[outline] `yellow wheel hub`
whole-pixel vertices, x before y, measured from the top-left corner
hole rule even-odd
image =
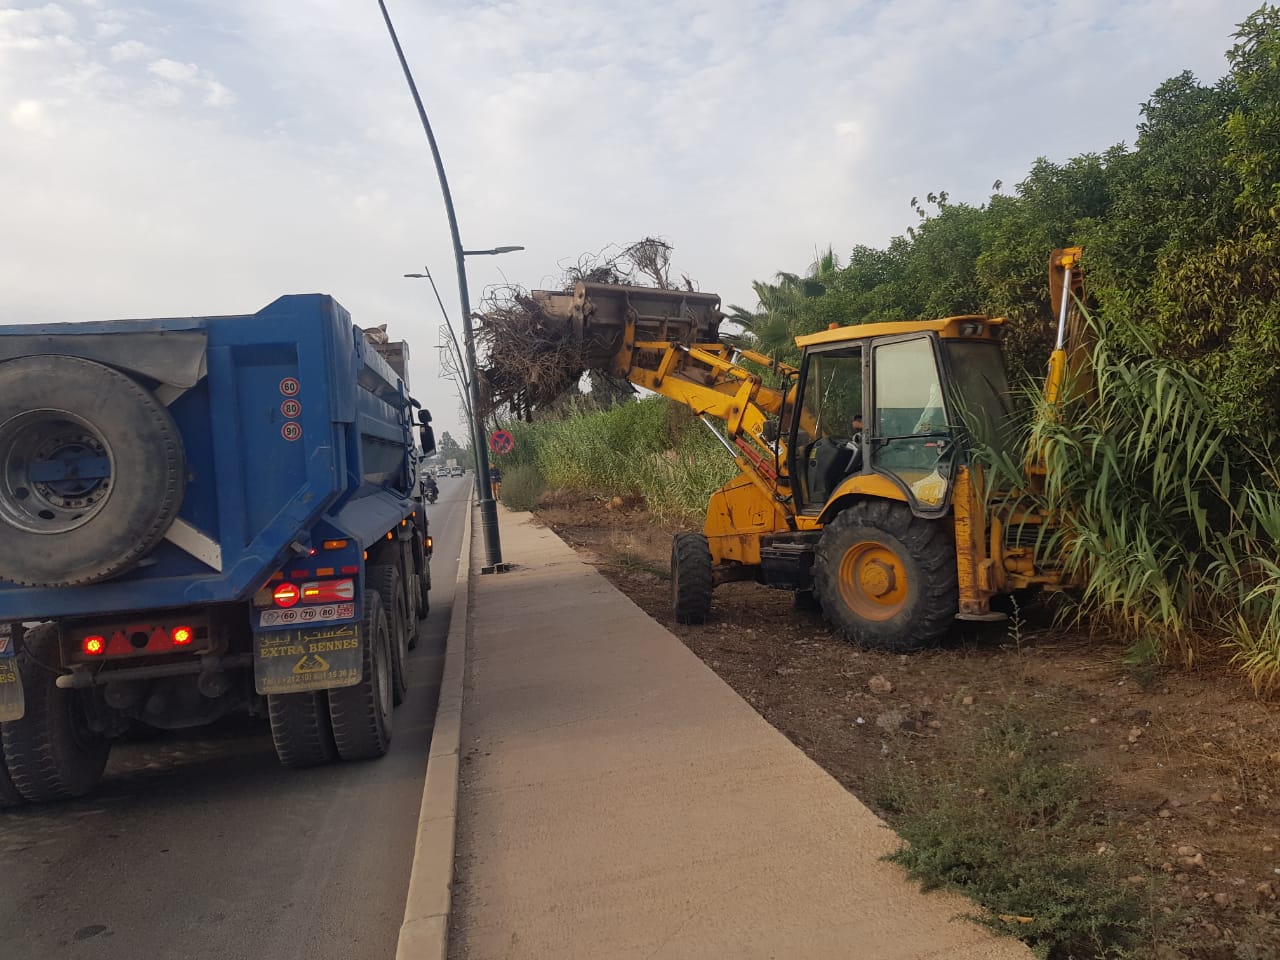
[[[861,541],[849,546],[840,563],[840,590],[843,601],[861,618],[873,620],[887,620],[899,613],[905,605],[908,594],[908,579],[906,569],[901,559],[890,547],[875,541]]]

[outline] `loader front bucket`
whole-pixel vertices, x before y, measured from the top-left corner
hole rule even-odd
[[[547,315],[564,318],[567,334],[583,348],[587,369],[608,369],[611,361],[622,346],[629,320],[635,323],[635,340],[641,342],[716,343],[721,319],[720,300],[716,294],[578,281],[572,294],[534,291],[532,295]]]

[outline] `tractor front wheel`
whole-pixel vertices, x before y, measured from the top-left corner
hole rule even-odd
[[[672,548],[671,575],[673,610],[676,621],[682,624],[703,624],[709,615],[714,584],[711,555],[706,535],[693,532],[683,532],[675,535]]]
[[[814,587],[827,620],[848,640],[871,648],[902,654],[934,645],[949,631],[958,607],[958,588],[954,548],[941,521],[916,518],[906,505],[889,501],[866,501],[846,509],[825,526],[814,563]]]

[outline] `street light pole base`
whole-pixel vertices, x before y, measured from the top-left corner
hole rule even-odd
[[[486,565],[481,567],[481,573],[485,574],[504,573],[509,571],[511,567],[510,563],[502,562]]]

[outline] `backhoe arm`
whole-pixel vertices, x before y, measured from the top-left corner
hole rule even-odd
[[[582,348],[585,366],[606,371],[685,406],[705,422],[714,419],[724,423],[724,435],[717,433],[746,475],[774,501],[786,501],[785,454],[777,440],[766,439],[765,430],[770,415],[778,416],[794,404],[795,369],[756,352],[735,349],[719,340],[719,297],[697,292],[579,282],[571,294],[535,293],[546,313],[564,317]],[[763,384],[761,378],[737,361],[741,357],[777,372],[792,386],[780,390]]]

